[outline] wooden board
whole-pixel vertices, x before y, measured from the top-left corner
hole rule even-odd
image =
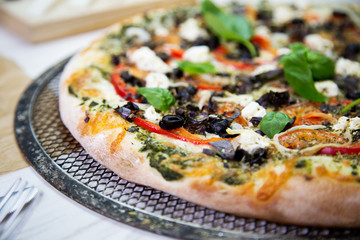
[[[78,7],[74,5],[69,1],[54,1],[54,4],[41,14],[33,9],[34,0],[23,0],[19,1],[0,1],[0,22],[15,32],[31,42],[39,42],[67,36],[100,28],[105,27],[115,22],[135,14],[146,11],[153,8],[168,7],[178,5],[192,4],[196,2],[195,0],[106,0],[108,1],[93,0],[88,6]],[[44,2],[49,0],[43,0],[38,2]]]

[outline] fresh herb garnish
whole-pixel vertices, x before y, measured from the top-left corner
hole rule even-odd
[[[256,50],[252,43],[249,40],[253,34],[252,26],[244,16],[225,13],[209,0],[204,0],[202,3],[202,8],[201,10],[205,20],[207,27],[216,35],[225,39],[232,40],[239,42],[248,48],[252,56],[256,56]]]
[[[333,75],[334,69],[334,65],[332,60],[321,54],[316,52],[312,51],[302,44],[298,43],[290,45],[292,52],[282,57],[279,64],[283,64],[283,68],[285,76],[285,78],[297,94],[311,101],[324,102],[328,101],[328,97],[324,95],[317,91],[315,87],[314,79],[315,75],[317,79],[321,79],[324,77],[330,77],[331,71]],[[315,62],[318,60],[324,65]]]
[[[313,51],[309,50],[307,51],[306,52],[306,58],[308,63],[309,63],[313,76],[314,79],[321,80],[329,79],[333,77],[335,73],[335,64],[333,60],[320,53]]]
[[[212,73],[216,73],[215,66],[210,63],[195,63],[187,61],[181,61],[178,63],[178,67],[183,71],[192,74],[201,74]]]
[[[341,110],[341,113],[344,114],[348,111],[353,107],[360,103],[360,98],[357,99],[346,106]]]
[[[170,107],[171,105],[175,104],[175,99],[173,95],[171,94],[169,90],[161,88],[138,88],[137,90],[141,95],[145,97],[148,102],[156,109],[162,111],[167,111]]]
[[[268,112],[262,119],[260,123],[260,130],[264,133],[271,139],[276,134],[281,132],[290,121],[291,123],[292,119],[287,114],[279,112]]]

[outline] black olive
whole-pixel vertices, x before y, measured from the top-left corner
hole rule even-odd
[[[229,126],[230,125],[228,121],[229,120],[223,119],[221,120],[220,120],[211,124],[209,127],[209,132],[214,133],[219,135],[220,134],[226,132],[226,130]]]
[[[157,45],[156,43],[152,41],[147,41],[149,42],[144,43],[144,46],[146,46],[150,48],[150,49],[154,49],[158,46]]]
[[[163,119],[159,122],[159,126],[164,129],[167,130],[175,129],[183,126],[185,121],[183,117],[178,115],[167,115],[162,118]]]
[[[211,36],[209,40],[208,41],[208,45],[211,51],[212,50],[213,50],[217,48],[220,44],[219,38],[216,36]]]
[[[176,68],[173,70],[173,74],[174,78],[178,79],[183,77],[184,74],[182,70],[178,68]]]
[[[124,107],[134,111],[138,111],[139,109],[139,108],[135,103],[131,102],[126,102],[128,103],[123,106]]]
[[[171,56],[168,54],[164,52],[158,52],[156,55],[164,61],[168,61],[166,60],[170,59]]]
[[[215,74],[218,76],[223,77],[230,77],[230,74],[225,72],[220,72]]]
[[[344,57],[352,60],[356,60],[357,55],[360,53],[360,43],[348,43],[342,55]]]
[[[262,117],[252,117],[250,120],[250,122],[254,125],[252,126],[257,127],[260,123],[262,119]]]
[[[115,55],[112,55],[111,59],[111,63],[116,66],[120,63],[120,61],[119,56]]]
[[[193,86],[188,86],[187,89],[188,93],[192,96],[196,94],[197,92],[197,88],[196,88]]]
[[[334,10],[332,14],[334,17],[341,18],[347,18],[347,13],[337,10]]]
[[[131,85],[136,86],[143,87],[145,85],[143,81],[132,75],[127,71],[123,71],[120,73],[120,77],[128,84],[133,84]]]

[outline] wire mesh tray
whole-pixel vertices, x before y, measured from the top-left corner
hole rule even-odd
[[[138,228],[169,236],[186,239],[270,239],[274,238],[281,239],[311,238],[322,239],[358,239],[360,235],[360,229],[346,229],[303,227],[273,223],[267,221],[240,217],[205,208],[183,200],[161,191],[129,182],[97,163],[80,145],[61,122],[58,106],[58,81],[68,58],[48,70],[32,83],[21,97],[16,110],[15,123],[15,133],[19,146],[27,159],[43,178],[68,197],[93,210],[103,215]]]

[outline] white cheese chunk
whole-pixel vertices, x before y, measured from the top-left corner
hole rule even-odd
[[[291,51],[289,48],[284,48],[286,47],[277,49],[277,55],[280,56],[289,54]]]
[[[330,57],[332,56],[332,50],[334,46],[332,41],[329,40],[322,37],[318,34],[308,34],[304,39],[304,43],[311,49],[317,51],[326,55]]]
[[[249,120],[253,117],[264,117],[266,114],[266,110],[256,102],[254,101],[253,101],[246,105],[244,109],[242,109],[241,114],[245,119]]]
[[[151,35],[150,37],[149,31],[148,33],[145,29],[138,27],[130,27],[126,29],[125,36],[128,38],[135,38],[136,42],[141,43],[143,43],[151,40]]]
[[[352,61],[348,59],[343,58],[339,58],[336,63],[335,70],[336,74],[343,75],[343,76],[347,75],[351,75],[355,76],[360,77],[360,63],[355,61]]]
[[[263,137],[252,130],[244,129],[240,129],[242,130],[239,130],[240,135],[234,138],[231,142],[235,150],[239,147],[239,148],[243,149],[252,155],[257,149],[261,148],[265,148],[269,146],[270,145],[268,141]]]
[[[192,47],[191,47],[184,52],[183,59],[188,61],[196,63],[200,63],[209,62],[211,59],[210,50],[208,46],[194,46]]]
[[[344,116],[343,116],[339,118],[337,123],[333,125],[332,129],[336,131],[344,131],[349,125],[349,118],[348,118]]]
[[[276,48],[280,48],[288,46],[290,42],[289,36],[285,33],[280,32],[276,32],[272,34],[270,39],[272,47],[278,49]]]
[[[291,7],[287,6],[279,6],[275,8],[273,14],[273,21],[275,25],[281,25],[286,23],[296,17],[296,13]]]
[[[194,41],[198,38],[207,38],[208,36],[207,32],[202,28],[199,25],[199,24],[196,19],[192,18],[188,18],[184,23],[180,24],[179,29],[179,33],[180,37],[186,40],[190,41]]]
[[[253,76],[261,74],[267,72],[277,69],[277,66],[274,64],[263,64],[265,65],[261,65],[256,68],[251,74]]]
[[[129,57],[131,62],[135,63],[138,68],[145,71],[149,71],[156,72],[165,73],[170,71],[170,67],[160,58],[149,48],[147,47],[141,47],[133,52]]]
[[[225,97],[213,97],[213,100],[217,102],[222,102],[227,103],[225,102],[230,102],[238,104],[242,106],[246,106],[247,105],[251,102],[253,101],[253,97],[251,95],[247,94],[236,95],[234,94],[229,94]]]
[[[158,73],[152,72],[148,74],[145,79],[146,81],[146,87],[149,88],[162,88],[166,89],[169,87],[170,83],[170,82],[168,78],[165,74],[161,73]]]
[[[349,127],[347,127],[351,130],[355,130],[360,129],[360,117],[354,117],[356,118],[351,118],[349,122]]]
[[[322,93],[326,96],[331,97],[335,97],[339,94],[339,90],[338,85],[334,82],[330,80],[325,81],[315,82],[315,87],[318,91]]]
[[[158,123],[161,119],[162,118],[160,114],[156,112],[155,108],[152,106],[150,106],[150,107],[146,109],[144,113],[144,117],[147,118],[145,119],[154,123]]]
[[[256,27],[254,33],[255,31],[255,35],[259,35],[268,39],[271,37],[271,32],[268,27],[264,25],[259,25],[261,26]]]

